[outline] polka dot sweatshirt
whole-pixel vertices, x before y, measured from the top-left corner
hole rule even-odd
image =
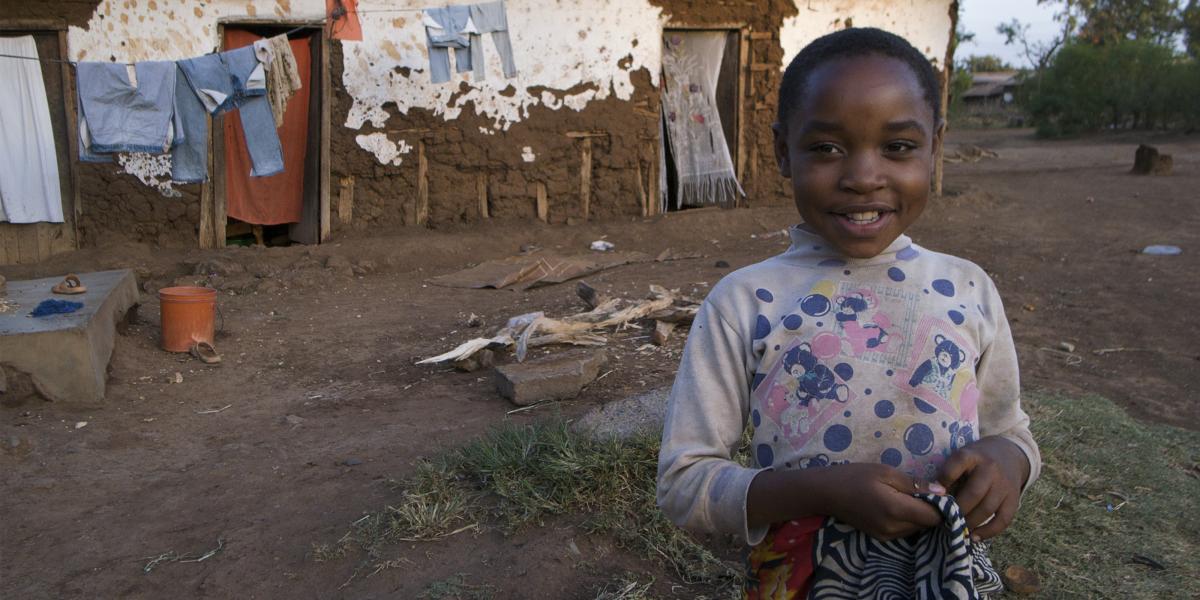
[[[750,545],[760,542],[767,529],[749,530],[745,502],[752,479],[764,469],[802,469],[854,462],[876,462],[896,467],[926,482],[935,479],[940,466],[953,451],[985,436],[1001,436],[1017,444],[1030,460],[1030,485],[1040,472],[1040,454],[1028,428],[1029,418],[1020,407],[1017,357],[1003,306],[994,284],[982,269],[969,261],[926,250],[902,235],[880,255],[867,259],[847,259],[802,225],[791,229],[792,246],[784,253],[737,271],[722,279],[706,298],[692,326],[670,399],[659,460],[658,503],[671,520],[688,529],[737,535]],[[750,468],[732,458],[748,422],[753,428]]]

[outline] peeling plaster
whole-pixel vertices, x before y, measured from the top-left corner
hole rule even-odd
[[[390,164],[394,166],[402,165],[402,154],[408,154],[412,148],[405,140],[400,140],[398,144],[391,141],[385,133],[376,132],[371,134],[356,136],[355,140],[361,148],[373,153],[381,164]]]
[[[363,0],[358,3],[364,38],[362,42],[344,41],[343,85],[354,101],[344,125],[358,130],[368,123],[381,128],[390,115],[383,105],[392,101],[402,115],[414,108],[426,109],[448,121],[456,119],[469,103],[476,113],[492,120],[495,129],[507,130],[511,124],[527,118],[530,108],[539,104],[558,111],[563,105],[579,112],[592,100],[603,100],[612,95],[627,101],[635,90],[629,72],[646,67],[657,86],[661,60],[661,44],[653,43],[660,35],[664,19],[659,8],[651,6],[647,0],[612,0],[604,11],[598,11],[593,0],[512,0],[507,3],[507,15],[518,76],[511,80],[504,78],[490,33],[482,36],[487,64],[487,80],[473,82],[471,73],[455,74],[447,84],[430,83],[424,30],[419,18],[396,20],[397,10],[420,8],[429,4],[426,0]],[[560,99],[553,92],[530,93],[529,88],[538,87],[563,91],[583,83],[595,88]],[[450,106],[449,101],[464,80],[471,87]],[[627,69],[616,64],[628,55],[633,57]],[[517,93],[507,96],[498,93],[512,84]],[[410,73],[407,78],[399,74],[402,70]],[[372,9],[394,11],[371,13]]]
[[[248,17],[258,14],[293,19],[324,19],[325,0],[212,0],[202,3],[191,0],[156,0],[154,9],[136,0],[101,0],[85,28],[71,26],[68,31],[68,53],[73,60],[132,62],[147,60],[176,60],[198,56],[214,51],[218,47],[217,24],[219,17]]]
[[[156,155],[145,153],[117,154],[117,161],[124,172],[135,176],[145,185],[157,189],[162,196],[170,198],[180,197],[181,193],[174,189],[174,183],[171,179],[171,163],[169,155]]]
[[[523,147],[521,156],[524,162],[528,163],[532,163],[536,160],[536,156],[532,150],[530,146]]]
[[[818,37],[846,27],[848,22],[856,27],[875,27],[889,31],[905,38],[940,68],[946,57],[952,25],[949,14],[950,4],[949,0],[829,0],[821,2],[795,2],[800,14],[785,19],[780,30],[780,39],[784,52],[783,69],[804,46]]]

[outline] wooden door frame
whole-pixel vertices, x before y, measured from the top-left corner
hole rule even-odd
[[[230,26],[304,28],[319,36],[321,46],[320,81],[321,114],[319,118],[320,140],[320,158],[318,170],[319,226],[319,242],[328,241],[330,231],[330,176],[331,94],[329,60],[331,47],[325,19],[315,19],[260,18],[247,16],[219,17],[216,30],[216,48],[222,48],[225,27]],[[211,177],[201,184],[200,201],[199,244],[201,248],[225,248],[227,214],[227,203],[223,165],[216,165],[216,143],[223,143],[223,135],[219,135],[214,125],[216,121],[209,117],[208,171]]]
[[[66,155],[68,178],[71,184],[70,206],[64,201],[68,199],[60,196],[63,206],[64,218],[66,222],[62,224],[70,235],[70,247],[78,250],[80,237],[79,227],[82,211],[77,160],[78,153],[77,116],[74,100],[76,96],[74,74],[69,63],[62,62],[61,69],[63,105],[67,138]],[[58,38],[59,60],[68,61],[67,24],[63,18],[38,18],[36,19],[0,19],[0,32],[56,33]],[[38,257],[39,261],[49,257],[48,255]],[[39,228],[46,224],[37,224]]]
[[[739,43],[739,59],[737,81],[737,96],[735,109],[736,121],[735,133],[736,143],[736,156],[732,157],[734,162],[735,174],[739,183],[744,185],[744,175],[747,153],[745,146],[746,131],[746,98],[750,85],[750,43],[752,30],[748,22],[693,23],[688,21],[671,20],[664,24],[658,40],[661,45],[663,35],[668,30],[713,31],[737,31]],[[737,202],[738,207],[744,204],[744,199],[738,197]],[[665,144],[665,140],[659,139],[659,145]]]

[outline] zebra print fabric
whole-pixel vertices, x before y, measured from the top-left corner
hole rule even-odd
[[[963,515],[953,497],[922,494],[916,496],[935,506],[943,516],[945,525],[901,539],[882,542],[828,517],[813,542],[813,572],[808,599],[813,600],[876,600],[907,599],[930,600],[950,599],[963,600],[986,600],[987,594],[1003,591],[999,576],[987,558],[985,545],[971,543]]]

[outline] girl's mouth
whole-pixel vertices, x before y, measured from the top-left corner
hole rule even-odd
[[[880,211],[862,211],[864,212],[849,213],[844,216],[854,224],[859,225],[865,225],[873,223],[879,220],[880,216]]]
[[[872,237],[878,234],[889,225],[895,217],[895,212],[891,210],[877,209],[875,210],[857,210],[853,212],[839,213],[834,213],[834,217],[844,233],[853,237],[861,238]]]

